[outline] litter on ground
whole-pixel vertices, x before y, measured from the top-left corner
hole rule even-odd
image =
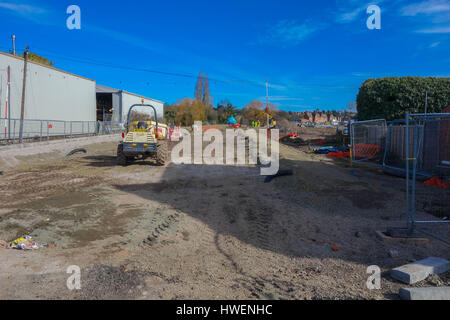
[[[80,152],[85,153],[87,153],[86,149],[82,148],[77,148],[79,149],[75,149],[71,151],[67,154],[67,156],[71,156],[72,155]]]
[[[311,242],[320,244],[329,246],[330,247],[332,251],[336,252],[339,251],[339,247],[335,244],[334,243],[330,243],[320,240],[312,239],[314,238],[312,238],[307,239]]]
[[[10,243],[10,248],[14,249],[25,250],[39,249],[40,247],[38,243],[33,240],[31,236],[26,236],[16,239]]]
[[[332,153],[339,152],[339,150],[338,149],[331,146],[328,146],[320,148],[315,151],[316,154],[328,154],[330,152],[334,152]]]

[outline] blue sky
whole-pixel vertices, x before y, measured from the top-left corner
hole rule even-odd
[[[0,50],[5,51],[11,47],[11,33],[17,36],[17,48],[22,49],[28,44],[31,51],[47,57],[55,62],[55,67],[93,79],[101,84],[137,93],[170,103],[182,98],[193,96],[196,76],[201,70],[210,76],[210,88],[215,104],[225,98],[240,108],[254,99],[265,100],[265,78],[269,79],[269,100],[283,110],[301,111],[308,109],[345,109],[349,101],[354,101],[360,85],[365,79],[389,76],[450,76],[450,0],[381,0],[372,2],[349,0],[321,1],[236,1],[232,0],[222,1],[93,1],[77,0],[69,1],[0,0]],[[77,4],[81,9],[81,30],[68,30],[66,26],[67,6]],[[371,3],[381,7],[381,30],[369,30],[365,24],[369,15],[365,11]],[[135,70],[133,68],[180,74],[185,76],[167,75]],[[114,65],[128,68],[113,68],[109,65]]]

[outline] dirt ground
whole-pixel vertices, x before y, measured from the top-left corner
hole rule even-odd
[[[0,299],[396,299],[399,288],[406,286],[390,278],[389,269],[430,256],[450,258],[449,246],[432,239],[424,243],[398,241],[386,243],[377,237],[375,231],[404,224],[405,196],[404,179],[384,175],[376,170],[359,167],[350,168],[348,162],[310,153],[304,148],[280,145],[280,169],[293,169],[294,175],[277,178],[265,184],[258,165],[235,166],[172,164],[162,167],[153,166],[151,161],[137,162],[127,167],[115,166],[116,142],[86,145],[87,152],[69,157],[56,153],[23,157],[19,165],[4,171],[0,178],[0,240],[9,241],[28,234],[40,243],[50,243],[55,245],[31,251],[0,249]],[[367,268],[377,264],[382,270],[381,290],[366,289]],[[65,284],[69,275],[66,271],[71,264],[81,267],[81,290],[69,290]],[[415,286],[433,286],[450,285],[450,273],[428,278]],[[421,218],[434,218],[426,212],[419,212]],[[397,251],[398,255],[388,255],[391,250]]]

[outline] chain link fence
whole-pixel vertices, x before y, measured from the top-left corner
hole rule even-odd
[[[25,142],[46,141],[56,139],[69,139],[77,137],[99,135],[113,134],[120,133],[123,129],[123,124],[110,121],[103,122],[95,121],[71,121],[49,120],[33,120],[27,119],[23,120],[23,125],[22,136],[20,135],[21,119],[8,119],[0,118],[0,144],[11,144]]]

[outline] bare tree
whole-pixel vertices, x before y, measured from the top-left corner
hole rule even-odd
[[[352,101],[347,103],[347,110],[348,112],[353,113],[357,111],[357,103],[354,101]]]
[[[203,104],[207,106],[210,105],[210,98],[209,81],[208,76],[206,73],[203,80]]]
[[[198,76],[197,82],[195,88],[194,96],[194,100],[201,101],[202,101],[203,85],[204,80],[203,77],[203,72],[200,72]]]

